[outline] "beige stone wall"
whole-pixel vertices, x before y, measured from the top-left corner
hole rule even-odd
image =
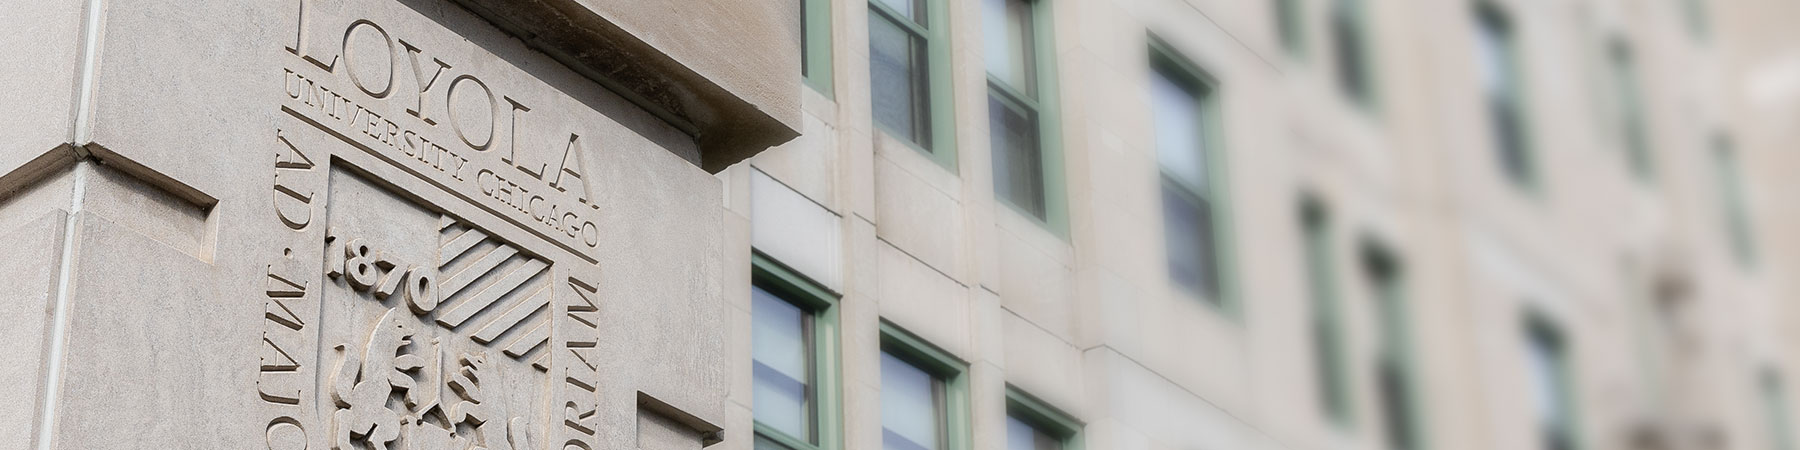
[[[785,25],[794,8],[776,3],[717,1],[701,12],[645,7],[627,12],[600,2],[550,1],[514,5],[508,12],[580,17],[523,35],[497,14],[446,0],[294,0],[272,1],[55,0],[0,3],[0,110],[0,273],[7,275],[0,306],[0,444],[3,449],[702,448],[735,416],[725,407],[727,387],[723,209],[718,169],[792,137],[799,122],[799,96],[784,89],[798,49]],[[585,55],[635,55],[643,64],[753,54],[730,61],[613,71],[631,61],[567,58],[570,44]],[[704,38],[733,41],[730,51],[694,44],[675,18],[713,25]]]
[[[1003,446],[1004,388],[1015,385],[1078,417],[1091,449],[1382,449],[1373,373],[1375,311],[1355,256],[1365,240],[1385,243],[1403,262],[1428,449],[1537,449],[1523,323],[1528,312],[1558,323],[1569,339],[1582,449],[1771,449],[1755,381],[1761,367],[1790,367],[1794,255],[1792,184],[1795,100],[1793,6],[1770,1],[1711,1],[1709,37],[1690,34],[1681,1],[1495,1],[1516,23],[1539,190],[1521,190],[1504,179],[1491,146],[1477,79],[1471,2],[1367,1],[1379,101],[1373,113],[1356,108],[1332,84],[1324,1],[1306,1],[1307,54],[1295,58],[1277,44],[1271,2],[1202,0],[1042,0],[1053,11],[1071,233],[1061,238],[993,199],[978,2],[951,1],[957,169],[946,169],[871,126],[866,5],[858,0],[832,1],[834,94],[830,99],[796,82],[805,111],[801,138],[724,171],[727,286],[746,286],[752,247],[841,293],[846,449],[880,448],[878,322],[893,321],[972,364],[976,448]],[[1242,312],[1238,318],[1175,293],[1165,275],[1156,162],[1148,113],[1146,46],[1152,33],[1219,79]],[[1296,208],[1302,193],[1313,193],[1332,208],[1357,419],[1348,430],[1332,426],[1317,408]],[[1648,184],[1633,178],[1612,121],[1603,43],[1618,34],[1635,46],[1657,172]],[[1722,227],[1709,143],[1715,131],[1735,137],[1746,170],[1760,260],[1748,269],[1733,261]],[[727,448],[749,448],[749,294],[728,288],[732,375]],[[1677,310],[1672,328],[1650,326],[1657,303]]]
[[[866,2],[831,0],[831,96],[801,84],[792,0],[288,0],[267,4],[229,0],[12,0],[0,7],[0,212],[0,449],[197,448],[326,448],[355,434],[402,432],[400,448],[435,448],[479,438],[487,448],[751,448],[751,254],[761,252],[839,294],[844,450],[881,448],[880,324],[891,322],[969,363],[974,449],[1003,448],[1009,386],[1074,415],[1087,449],[1384,449],[1375,378],[1379,313],[1359,262],[1366,244],[1384,244],[1401,262],[1426,449],[1536,449],[1524,320],[1529,313],[1557,323],[1568,337],[1581,449],[1772,449],[1756,378],[1779,368],[1797,390],[1800,286],[1800,209],[1791,205],[1800,140],[1800,6],[1773,0],[1709,0],[1710,34],[1689,32],[1682,0],[1490,0],[1516,23],[1538,184],[1536,191],[1513,187],[1497,167],[1478,88],[1470,2],[1365,0],[1378,101],[1370,109],[1351,104],[1332,82],[1325,0],[1302,0],[1307,53],[1289,56],[1278,44],[1271,0],[1037,0],[1052,11],[1068,233],[1053,232],[994,199],[979,1],[947,0],[956,160],[945,166],[872,126]],[[1223,311],[1178,292],[1167,277],[1147,83],[1151,35],[1217,78],[1236,307]],[[1330,424],[1318,407],[1297,207],[1306,194],[1329,205],[1354,411],[1348,428]],[[1609,37],[1624,36],[1635,45],[1657,171],[1648,183],[1632,177],[1617,132],[1602,55]],[[1731,256],[1709,146],[1717,132],[1733,137],[1744,168],[1758,260],[1746,267]]]

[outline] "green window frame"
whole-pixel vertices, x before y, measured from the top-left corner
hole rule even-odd
[[[1483,0],[1474,7],[1478,64],[1488,110],[1489,126],[1500,167],[1509,180],[1521,187],[1535,189],[1538,183],[1526,106],[1516,30],[1511,17],[1497,5]]]
[[[944,440],[942,450],[973,450],[973,437],[971,423],[971,400],[968,364],[944,350],[882,318],[879,326],[881,352],[925,372],[943,385],[941,428]]]
[[[810,373],[814,381],[810,394],[810,436],[792,436],[759,421],[754,424],[755,449],[836,450],[843,448],[842,382],[839,339],[840,321],[838,306],[839,296],[820,284],[758,251],[752,251],[752,282],[755,287],[770,293],[806,312],[810,319]]]
[[[1300,212],[1304,246],[1304,256],[1311,308],[1309,322],[1312,341],[1320,406],[1325,415],[1333,424],[1342,428],[1351,428],[1354,424],[1354,408],[1341,314],[1335,266],[1336,256],[1329,208],[1322,202],[1311,196],[1302,199]]]
[[[802,75],[805,84],[828,98],[834,97],[832,54],[833,27],[831,0],[799,0],[801,7],[801,37]]]
[[[1800,443],[1795,442],[1793,422],[1787,391],[1782,373],[1774,368],[1767,368],[1762,371],[1759,382],[1760,394],[1768,442],[1770,450],[1800,450]]]
[[[1279,42],[1288,55],[1295,57],[1305,57],[1307,50],[1307,36],[1305,24],[1305,7],[1307,0],[1273,0],[1274,18]]]
[[[1390,450],[1420,450],[1427,447],[1425,416],[1422,410],[1424,403],[1419,397],[1418,380],[1412,348],[1412,334],[1404,290],[1404,270],[1398,257],[1385,245],[1369,240],[1364,243],[1362,254],[1363,268],[1375,304],[1379,344],[1376,357],[1374,378],[1378,394],[1383,436]]]
[[[907,60],[911,71],[920,71],[907,81],[911,86],[911,98],[903,100],[911,103],[914,130],[898,130],[882,121],[882,96],[878,93],[872,95],[873,116],[877,128],[927,156],[940,165],[953,171],[957,169],[955,143],[954,92],[948,15],[945,0],[871,0],[867,3],[871,44],[871,83],[877,87],[883,86],[877,63],[882,52],[876,46],[880,44],[875,33],[882,29],[895,29],[909,41]],[[916,10],[910,14],[896,9],[894,5],[911,5]],[[923,43],[915,48],[912,43]]]
[[[1021,0],[1029,9],[1022,36],[1011,36],[1023,42],[1016,56],[1004,42],[995,42],[995,33],[1006,33],[993,27],[1005,27],[1007,17],[992,17],[996,12],[1005,13],[1005,0],[983,0],[984,40],[989,69],[987,73],[990,144],[996,198],[1016,211],[1035,220],[1058,235],[1067,236],[1068,225],[1060,126],[1059,101],[1051,1],[1045,0]],[[1016,57],[1024,60],[1016,67],[1004,67],[1002,71],[1020,70],[1024,72],[1019,79],[1009,80],[1007,74],[997,74],[994,66],[1003,58],[1010,62]],[[1022,135],[1012,135],[1001,132],[1010,120],[1030,129]]]
[[[1754,229],[1739,157],[1734,144],[1729,137],[1720,132],[1712,138],[1714,175],[1721,211],[1722,227],[1726,233],[1726,238],[1733,256],[1741,266],[1747,268],[1754,267],[1758,257],[1755,244]]]
[[[1228,163],[1221,131],[1223,127],[1219,82],[1158,39],[1151,37],[1149,55],[1155,84],[1170,83],[1184,91],[1194,106],[1194,115],[1198,116],[1191,127],[1199,133],[1191,158],[1201,166],[1192,174],[1183,175],[1194,168],[1170,167],[1171,163],[1180,164],[1163,154],[1162,143],[1158,147],[1165,243],[1169,277],[1179,290],[1236,317],[1240,311],[1235,269],[1235,246],[1233,242],[1233,210],[1228,180]],[[1185,208],[1193,211],[1196,229],[1183,230],[1174,214]],[[1159,95],[1154,90],[1151,94],[1153,114]],[[1193,247],[1177,249],[1168,247],[1185,242]],[[1197,259],[1190,262],[1177,260],[1189,256]],[[1198,175],[1205,180],[1189,180]],[[1183,281],[1184,275],[1196,279]],[[1183,275],[1189,269],[1195,273]],[[1177,253],[1191,251],[1192,255]]]
[[[1543,314],[1528,312],[1525,316],[1524,331],[1533,370],[1544,372],[1527,377],[1548,384],[1537,388],[1549,390],[1550,399],[1535,399],[1539,401],[1553,401],[1554,405],[1540,405],[1553,409],[1557,417],[1546,418],[1540,417],[1541,446],[1542,450],[1579,450],[1583,447],[1579,430],[1579,417],[1573,373],[1573,360],[1569,353],[1572,348],[1567,336],[1557,324]]]
[[[1084,446],[1082,435],[1082,424],[1071,416],[1022,390],[1009,384],[1006,393],[1006,410],[1009,418],[1015,419],[1056,440],[1059,445],[1059,450],[1082,450]],[[1010,447],[1012,437],[1009,433],[1007,439]]]
[[[1648,182],[1655,178],[1656,166],[1640,81],[1633,48],[1622,38],[1614,38],[1609,42],[1607,51],[1609,75],[1615,88],[1613,93],[1618,132],[1630,168],[1639,181]]]
[[[1334,56],[1333,61],[1334,78],[1339,89],[1358,106],[1371,111],[1378,107],[1373,58],[1373,50],[1366,12],[1366,6],[1363,0],[1330,0],[1329,23]]]

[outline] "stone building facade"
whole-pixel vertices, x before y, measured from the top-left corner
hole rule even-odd
[[[1800,44],[1787,21],[1800,7],[1770,0],[1489,0],[1411,3],[1386,0],[275,0],[12,0],[0,7],[0,55],[0,217],[0,270],[11,283],[0,299],[0,448],[553,449],[1794,449],[1792,324],[1800,214],[1785,206],[1800,115]]]
[[[1028,1],[802,1],[807,59],[801,137],[725,171],[728,285],[759,288],[726,293],[733,323],[730,444],[781,433],[784,409],[765,398],[764,335],[763,297],[833,299],[834,303],[796,303],[829,319],[826,379],[820,448],[895,449],[907,434],[893,360],[913,363],[945,384],[941,449],[1794,449],[1792,296],[1795,142],[1794,4],[1753,1],[1040,0]],[[1169,187],[1184,175],[1165,153],[1161,80],[1170,71],[1193,75],[1210,184],[1201,192],[1215,212],[1218,288],[1191,289],[1175,263]],[[920,65],[949,66],[942,78],[926,77],[924,119],[954,123],[953,136],[932,136],[893,122],[893,24],[925,4]],[[1038,131],[1043,193],[1018,197],[1017,124],[996,118],[1015,107],[1020,54],[1036,69]],[[819,293],[784,292],[766,265],[799,275]],[[1036,427],[1062,446],[1030,447],[1016,423]],[[916,339],[953,360],[948,369],[910,348]],[[1030,44],[1018,46],[1019,23],[1030,24]]]

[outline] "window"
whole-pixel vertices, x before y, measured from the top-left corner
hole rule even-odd
[[[1222,184],[1217,179],[1223,172],[1214,159],[1221,153],[1214,149],[1218,141],[1214,131],[1218,123],[1215,118],[1214,89],[1207,79],[1168,52],[1152,49],[1153,73],[1151,97],[1155,142],[1161,174],[1161,185],[1166,252],[1170,276],[1173,282],[1187,292],[1218,306],[1227,306],[1221,264],[1223,249],[1220,244],[1227,208]]]
[[[1007,450],[1059,450],[1063,448],[1061,442],[1033,426],[1029,423],[1015,416],[1009,415],[1007,423]]]
[[[1528,186],[1534,182],[1534,170],[1532,166],[1522,100],[1520,73],[1517,63],[1516,46],[1511,23],[1503,13],[1490,4],[1484,4],[1476,9],[1477,37],[1477,54],[1482,85],[1495,146],[1503,172],[1516,184]]]
[[[1375,365],[1379,410],[1383,423],[1383,436],[1389,450],[1418,450],[1422,448],[1420,438],[1422,416],[1417,409],[1414,374],[1411,369],[1410,332],[1404,304],[1399,261],[1383,247],[1366,246],[1363,255],[1363,264],[1372,296],[1376,302],[1378,339],[1379,343]]]
[[[1535,318],[1528,321],[1527,330],[1529,346],[1529,379],[1532,389],[1532,401],[1540,429],[1543,450],[1577,450],[1574,424],[1573,398],[1568,377],[1569,370],[1564,339],[1559,330],[1543,319]]]
[[[799,0],[801,8],[801,50],[803,79],[807,85],[829,97],[833,94],[831,61],[832,43],[831,0]]]
[[[1754,263],[1756,259],[1753,228],[1742,177],[1741,167],[1733,143],[1724,134],[1713,137],[1715,178],[1726,237],[1734,257],[1743,265],[1748,266]]]
[[[813,410],[815,377],[812,370],[816,365],[811,350],[812,318],[806,311],[758,287],[752,287],[752,322],[754,398],[754,413],[756,420],[773,430],[809,441],[813,441],[813,423],[816,416]]]
[[[1305,52],[1304,0],[1274,0],[1274,8],[1277,34],[1283,49],[1293,56],[1302,56]]]
[[[1053,201],[1052,176],[1057,165],[1050,148],[1055,141],[1053,116],[1049,110],[1052,90],[1048,81],[1053,71],[1047,62],[1050,53],[1041,50],[1050,46],[1044,39],[1051,35],[1042,31],[1050,25],[1043,5],[1037,0],[982,0],[984,40],[989,91],[990,141],[994,172],[996,197],[1029,215],[1047,223],[1060,219],[1060,202]]]
[[[1710,15],[1705,0],[1681,0],[1685,19],[1690,33],[1695,39],[1704,40],[1710,35]]]
[[[871,0],[869,4],[870,62],[873,117],[879,128],[931,155],[942,164],[952,164],[950,153],[951,130],[948,93],[949,83],[947,39],[943,31],[948,28],[941,0]]]
[[[1619,135],[1631,168],[1638,179],[1647,181],[1653,177],[1654,165],[1638,77],[1632,49],[1623,41],[1615,40],[1609,48],[1610,78],[1615,89],[1613,93]]]
[[[966,365],[933,346],[883,321],[882,326],[881,385],[881,409],[883,450],[969,450],[972,444],[969,429]]]
[[[1305,266],[1311,302],[1310,326],[1320,406],[1330,420],[1340,426],[1350,425],[1352,410],[1343,342],[1345,338],[1339,316],[1333,246],[1328,212],[1323,204],[1310,198],[1303,201],[1301,209],[1301,219],[1304,236]]]
[[[945,423],[945,389],[943,380],[895,356],[884,352],[881,362],[883,445],[886,450],[938,450],[947,448],[948,440]]]
[[[1767,431],[1770,450],[1800,450],[1800,445],[1796,444],[1793,434],[1791,413],[1788,406],[1787,394],[1781,373],[1771,369],[1763,371],[1761,383],[1763,414]]]
[[[1079,449],[1081,445],[1079,435],[1080,425],[1071,418],[1034,397],[1009,387],[1007,394],[1007,423],[1006,433],[1007,443],[1006,450],[1070,450]]]
[[[1363,21],[1363,3],[1359,0],[1331,0],[1330,19],[1330,31],[1335,57],[1334,71],[1339,88],[1355,102],[1363,107],[1372,107],[1374,102],[1374,90],[1367,53],[1369,46],[1366,27]]]
[[[753,254],[752,312],[753,415],[755,420],[755,448],[761,450],[812,450],[840,448],[839,399],[836,357],[836,323],[835,296],[760,254]]]

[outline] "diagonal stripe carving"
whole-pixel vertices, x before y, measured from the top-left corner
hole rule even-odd
[[[467,333],[474,342],[500,349],[511,358],[531,363],[540,370],[546,370],[542,362],[546,350],[537,350],[549,341],[551,314],[539,312],[549,308],[554,291],[550,282],[550,264],[543,259],[521,252],[511,245],[446,215],[441,223],[439,241],[440,304],[435,321],[443,327]]]

